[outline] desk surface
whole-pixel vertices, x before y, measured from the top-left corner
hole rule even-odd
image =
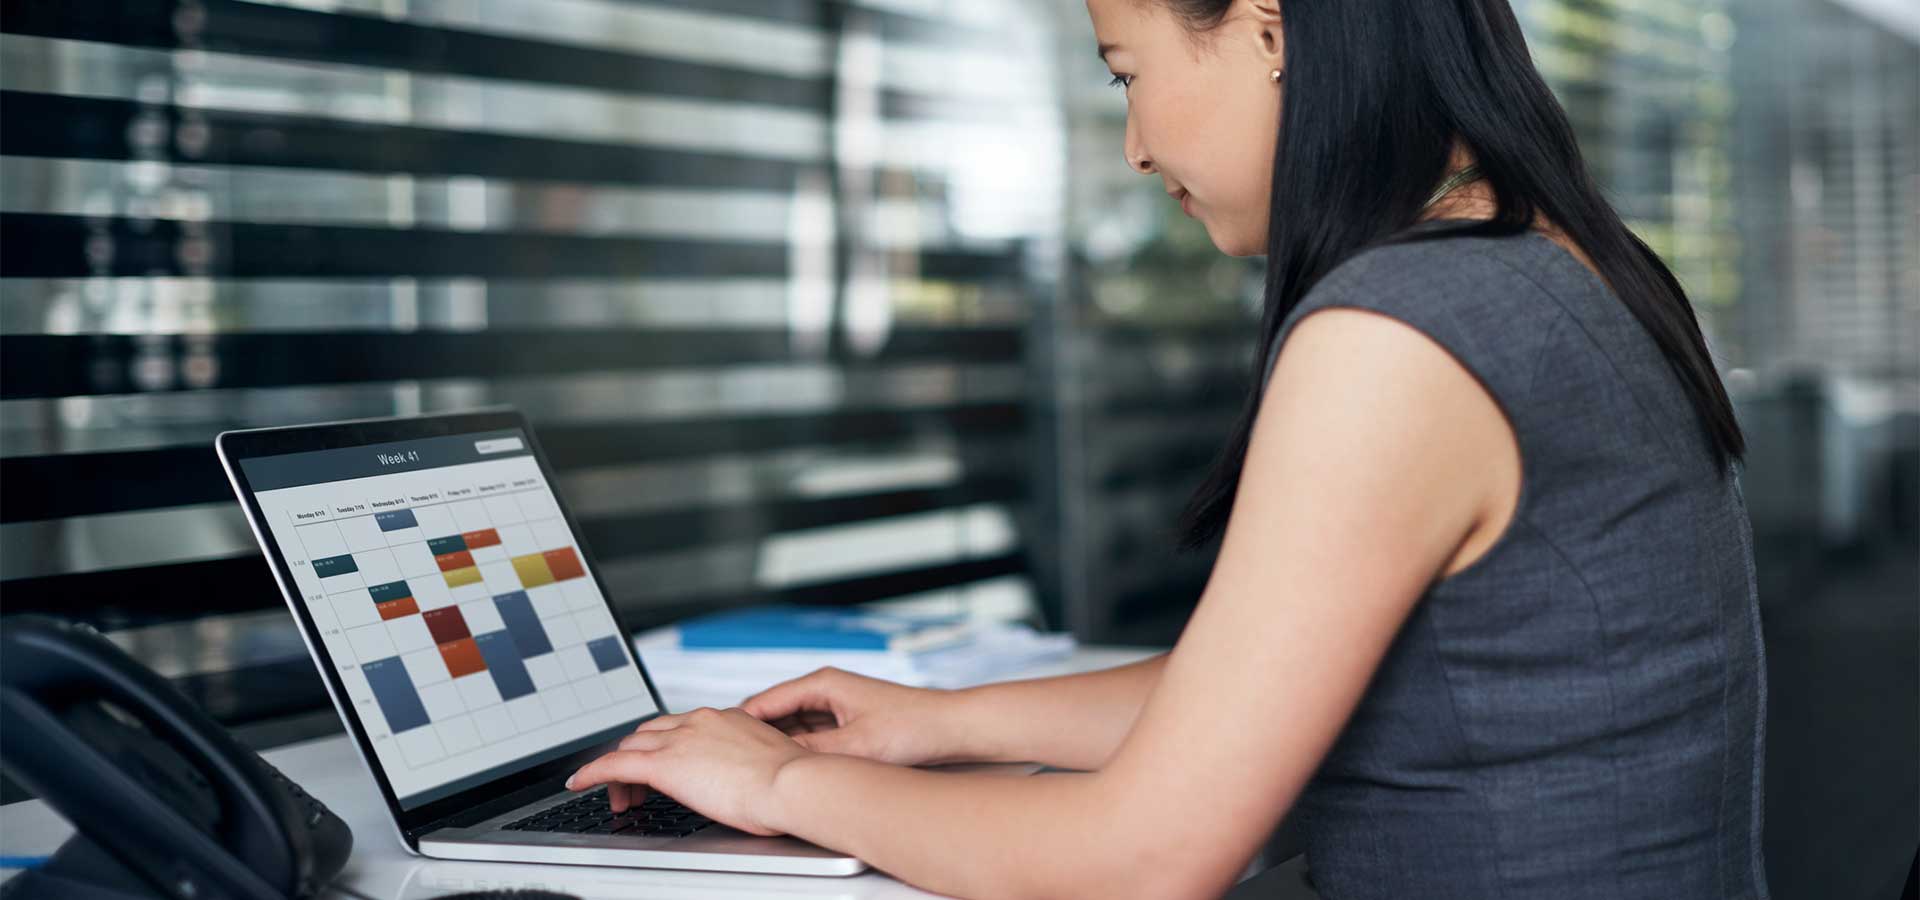
[[[491,888],[538,887],[574,894],[583,898],[647,898],[651,900],[794,900],[798,898],[842,898],[860,900],[935,897],[875,871],[847,878],[731,874],[686,871],[443,861],[409,855],[400,845],[371,776],[366,771],[345,734],[285,746],[264,753],[265,758],[340,815],[353,830],[356,845],[341,882],[368,896],[398,900],[424,900],[450,893]],[[72,833],[70,827],[40,801],[25,801],[0,807],[0,853],[19,856],[48,855]],[[1081,647],[1067,660],[1005,675],[1001,680],[1041,677],[1124,665],[1161,651],[1147,648]],[[665,696],[669,709],[680,709],[673,696]]]

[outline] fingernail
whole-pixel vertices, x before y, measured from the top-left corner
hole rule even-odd
[[[570,790],[574,789],[577,774],[575,775],[570,775],[565,784],[565,787]]]

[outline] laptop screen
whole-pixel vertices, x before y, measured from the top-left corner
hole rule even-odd
[[[525,436],[516,429],[247,458],[238,461],[269,528],[345,690],[343,702],[357,718],[402,808],[410,809],[599,743],[658,708]]]

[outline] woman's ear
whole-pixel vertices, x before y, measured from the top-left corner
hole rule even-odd
[[[1277,70],[1284,70],[1284,38],[1279,4],[1279,0],[1243,0],[1249,23],[1253,28],[1257,51],[1263,60]]]

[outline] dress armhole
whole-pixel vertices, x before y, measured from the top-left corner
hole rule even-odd
[[[1506,425],[1507,436],[1514,450],[1519,471],[1519,484],[1513,504],[1495,538],[1461,568],[1436,580],[1435,584],[1461,577],[1479,569],[1511,543],[1516,530],[1520,527],[1535,493],[1529,465],[1529,444],[1506,392],[1495,386],[1492,379],[1468,358],[1472,354],[1466,353],[1438,329],[1424,324],[1419,316],[1401,314],[1397,309],[1371,303],[1334,299],[1318,302],[1288,318],[1269,355],[1260,388],[1263,394],[1268,387],[1287,339],[1297,326],[1315,314],[1330,309],[1347,309],[1368,312],[1401,323],[1427,338],[1473,379],[1493,405]],[[1527,389],[1544,353],[1537,352],[1527,366]],[[1551,344],[1550,332],[1541,341],[1541,350]],[[1558,330],[1557,320],[1549,329]],[[1512,402],[1524,402],[1524,396]]]

